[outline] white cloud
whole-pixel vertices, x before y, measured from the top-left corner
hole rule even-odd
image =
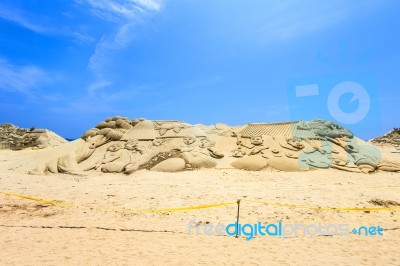
[[[112,82],[105,80],[100,80],[93,83],[92,83],[88,86],[88,90],[89,96],[93,96],[94,95],[96,91],[100,90],[109,86],[112,85]]]
[[[95,40],[85,32],[80,32],[72,30],[67,26],[63,25],[57,25],[53,22],[49,22],[43,23],[44,19],[43,18],[22,10],[0,4],[0,18],[14,23],[22,27],[37,33],[46,35],[55,36],[65,36],[70,37],[74,40],[85,42],[91,42]]]
[[[103,19],[115,23],[119,26],[116,31],[108,34],[103,35],[97,44],[93,55],[90,57],[88,67],[95,72],[99,71],[104,65],[108,63],[111,55],[115,52],[128,46],[134,38],[134,29],[137,23],[143,16],[155,11],[160,11],[162,7],[163,1],[159,0],[76,0],[77,3],[84,6],[89,6],[90,11],[97,16]]]
[[[163,2],[163,1],[145,0],[138,0],[134,1],[136,2],[140,5],[150,10],[154,10],[159,11],[161,9]]]
[[[29,20],[25,14],[23,14],[18,10],[7,7],[3,5],[0,5],[0,18],[16,23],[23,27],[38,33],[46,34],[49,30],[45,27],[36,24],[30,21]]]
[[[127,47],[134,37],[133,29],[136,25],[133,23],[128,23],[120,26],[116,32],[110,36],[103,36],[96,46],[94,54],[90,57],[88,66],[92,71],[96,72],[100,70],[105,65],[109,62],[110,56],[115,52],[119,50]]]
[[[351,2],[350,1],[338,1],[291,1],[275,2],[267,16],[268,22],[258,29],[258,32],[265,43],[275,41],[291,39],[303,35],[322,29],[338,23],[356,15],[362,15],[365,11],[374,10],[377,6],[378,3],[374,1],[359,1]]]
[[[159,0],[75,0],[75,2],[82,6],[88,6],[91,13],[103,19],[116,23],[120,23],[125,20],[126,21],[137,19],[138,15],[148,12],[153,11],[159,11],[162,7],[163,1]]]
[[[296,36],[302,34],[307,33],[326,27],[335,23],[343,19],[345,13],[340,11],[341,12],[335,12],[318,16],[319,15],[314,16],[310,14],[306,15],[303,17],[290,16],[284,18],[278,19],[268,24],[261,29],[261,33],[267,33],[269,38],[272,40],[279,40],[288,39]]]
[[[22,66],[13,65],[6,60],[0,58],[0,88],[1,90],[17,92],[22,93],[27,95],[31,95],[32,91],[43,86],[47,85],[52,82],[49,73],[39,67],[30,65]]]
[[[109,80],[105,77],[107,73],[104,68],[110,65],[113,55],[120,50],[128,47],[131,43],[135,36],[134,31],[140,21],[147,15],[161,10],[163,5],[163,0],[75,0],[75,2],[81,6],[88,7],[90,12],[104,20],[111,22],[117,25],[115,32],[106,33],[102,36],[96,45],[95,50],[88,62],[88,67],[95,75],[98,80],[88,87],[88,92],[91,96],[97,89],[93,90],[93,84],[99,84],[103,85],[104,80]],[[105,87],[111,85],[107,83]]]

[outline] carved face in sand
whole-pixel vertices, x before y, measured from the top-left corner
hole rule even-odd
[[[240,158],[244,156],[245,154],[246,156],[246,152],[241,150],[240,146],[239,148],[233,151],[232,152],[232,157]]]
[[[152,144],[154,144],[152,145],[158,147],[162,145],[163,145],[164,141],[165,140],[159,139],[154,139]]]
[[[118,144],[114,144],[107,148],[107,151],[114,152],[115,152],[123,148],[122,145]]]
[[[252,136],[250,140],[253,145],[261,145],[263,144],[263,140],[262,136]]]
[[[200,147],[203,148],[207,148],[215,146],[215,142],[210,140],[207,138],[203,138],[199,141],[201,142]]]
[[[186,136],[183,138],[183,142],[187,145],[190,145],[194,143],[196,141],[196,137],[194,136]]]
[[[134,150],[136,149],[138,144],[138,140],[134,139],[130,140],[125,143],[125,148],[128,150]]]
[[[299,150],[304,148],[305,147],[301,142],[301,141],[294,139],[287,139],[287,143],[291,146],[297,149],[299,149]]]

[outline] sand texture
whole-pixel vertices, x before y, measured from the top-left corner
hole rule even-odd
[[[309,122],[266,124],[250,124],[238,127],[219,124],[213,126],[193,125],[177,121],[154,121],[116,117],[107,119],[88,131],[78,140],[42,149],[0,150],[0,265],[400,265],[399,247],[400,239],[400,154],[394,145],[377,145],[360,140],[349,131],[329,121],[316,120]],[[255,235],[251,240],[248,236],[210,235],[203,229],[208,226],[227,225],[236,222],[239,198],[240,202],[240,224],[281,224],[347,225],[349,230],[344,236],[337,232],[310,235],[299,232],[285,237]],[[350,230],[362,227],[383,228],[382,235],[361,234]]]
[[[165,213],[131,213],[121,209],[156,209],[233,201],[244,197],[272,202],[299,205],[339,207],[378,207],[368,202],[372,199],[400,202],[400,177],[398,173],[382,172],[368,175],[331,169],[302,172],[265,171],[255,172],[232,169],[206,169],[173,173],[140,170],[130,175],[96,172],[91,172],[85,177],[65,174],[41,175],[29,175],[21,168],[13,170],[10,166],[41,151],[0,151],[0,191],[72,203],[81,207],[65,207],[0,195],[0,221],[1,265],[222,265],[399,265],[400,211],[343,212],[270,206],[251,202],[242,202],[240,220],[244,223],[258,222],[347,223],[353,226],[364,225],[379,225],[385,228],[383,237],[356,236],[301,236],[284,239],[273,237],[256,237],[249,242],[243,237],[188,235],[188,222],[193,219],[200,223],[233,223],[236,218],[236,205],[197,210]],[[76,143],[68,143],[72,149]]]
[[[142,169],[165,172],[174,172],[201,169],[235,169],[256,171],[273,170],[292,172],[311,171],[317,169],[334,169],[351,172],[369,174],[382,171],[393,172],[400,172],[400,165],[393,152],[385,152],[374,144],[366,142],[358,138],[349,130],[333,122],[322,120],[302,121],[282,123],[251,123],[238,127],[231,127],[222,123],[211,126],[195,125],[173,120],[160,120],[132,119],[116,116],[107,119],[84,133],[81,138],[71,143],[48,149],[32,158],[26,157],[23,164],[11,166],[14,169],[25,170],[35,175],[63,173],[84,176],[92,172],[131,174]]]

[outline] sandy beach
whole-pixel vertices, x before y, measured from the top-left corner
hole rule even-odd
[[[0,6],[0,265],[259,265],[400,265],[400,96],[399,92],[400,76],[396,72],[400,67],[400,1],[357,0],[353,1],[250,1],[88,0],[52,1],[2,0]]]
[[[398,173],[381,172],[369,175],[332,170],[320,170],[304,172],[292,172],[268,171],[254,172],[231,169],[212,169],[174,173],[155,172],[142,170],[128,176],[117,174],[90,174],[84,177],[60,174],[38,176],[26,174],[22,167],[10,168],[18,164],[18,158],[43,151],[9,151],[1,150],[0,155],[1,166],[0,191],[74,204],[74,206],[60,206],[9,196],[2,194],[0,207],[1,247],[0,265],[137,265],[207,265],[211,264],[226,265],[281,265],[296,264],[319,265],[323,264],[338,265],[399,265],[398,244],[400,237],[400,210],[384,211],[342,211],[281,207],[246,201],[241,202],[240,213],[240,223],[268,222],[340,224],[345,223],[355,227],[380,225],[384,229],[383,236],[361,236],[354,234],[347,236],[298,236],[284,238],[267,236],[255,237],[248,242],[244,236],[238,238],[227,236],[208,236],[203,233],[188,233],[188,222],[194,220],[200,224],[232,223],[236,221],[237,205],[233,204],[220,207],[162,213],[135,213],[128,210],[157,209],[210,204],[235,201],[240,198],[245,198],[281,204],[321,207],[381,207],[370,203],[372,199],[390,200],[400,202],[400,181]]]

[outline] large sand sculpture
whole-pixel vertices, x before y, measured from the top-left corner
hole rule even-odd
[[[332,168],[351,172],[372,173],[379,171],[400,172],[400,163],[385,157],[379,149],[373,145],[369,144],[354,136],[352,132],[332,122],[323,120],[303,121],[283,123],[251,123],[241,127],[232,128],[224,124],[218,124],[213,126],[193,125],[184,122],[172,120],[161,120],[131,119],[120,117],[114,117],[107,119],[88,131],[77,141],[75,150],[57,156],[30,171],[31,174],[64,173],[83,175],[89,171],[101,171],[105,173],[118,173],[131,174],[140,169],[147,169],[153,171],[173,172],[205,168],[232,168],[255,171],[266,170],[295,171],[304,171],[322,168]]]
[[[61,145],[67,142],[67,141],[53,132],[45,129],[37,129],[33,128],[29,129],[20,128],[10,123],[0,124],[0,149],[9,149],[18,150],[30,148],[33,149],[42,149],[48,147],[52,147],[56,146]]]
[[[396,150],[400,152],[400,128],[394,128],[393,130],[384,135],[379,137],[372,140],[370,141],[373,143],[378,145],[387,146],[391,146],[395,148]]]

